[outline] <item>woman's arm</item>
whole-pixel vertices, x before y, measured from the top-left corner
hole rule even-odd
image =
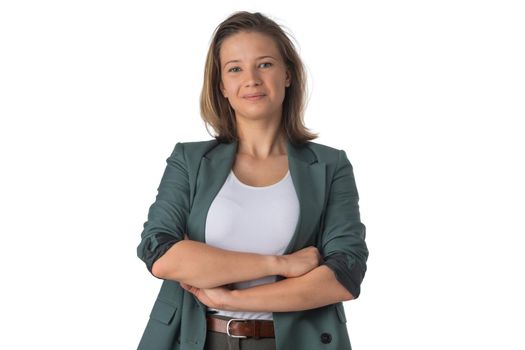
[[[240,252],[219,249],[197,241],[188,241],[185,234],[185,241],[180,242],[173,246],[153,264],[152,273],[160,278],[179,281],[197,288],[215,288],[226,284],[256,279],[271,275],[280,275],[284,277],[294,277],[303,275],[320,265],[321,256],[317,248],[312,245],[287,255],[263,255],[254,253]],[[177,264],[179,260],[185,262]]]
[[[299,311],[306,310],[353,299],[353,297],[344,286],[338,282],[333,271],[326,266],[322,265],[299,277],[289,278],[273,283],[266,284],[244,289],[232,290],[229,294],[222,309],[234,311],[243,311],[248,310],[256,312],[280,312]]]
[[[159,278],[179,281],[200,288],[212,288],[231,283],[261,278],[270,275],[280,275],[283,266],[278,256],[230,251],[214,247],[201,242],[186,239],[175,244],[153,264],[152,273]]]

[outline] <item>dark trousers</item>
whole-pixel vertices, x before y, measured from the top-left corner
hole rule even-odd
[[[251,337],[245,338],[236,338],[228,336],[226,333],[216,332],[209,330],[208,329],[205,343],[204,350],[275,350],[276,348],[275,338],[265,338],[255,339]],[[219,315],[214,315],[213,317],[229,320],[234,317],[230,317]]]

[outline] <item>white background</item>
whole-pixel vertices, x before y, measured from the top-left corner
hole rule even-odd
[[[161,282],[150,275],[135,254],[144,222],[174,143],[211,139],[199,115],[199,98],[206,52],[214,28],[234,10],[261,11],[289,29],[297,40],[299,52],[308,69],[310,93],[305,125],[321,136],[315,141],[346,151],[354,167],[370,254],[361,297],[345,304],[351,342],[355,350],[402,349],[524,349],[524,202],[525,190],[524,143],[525,91],[525,13],[518,1],[418,1],[314,2],[310,5],[280,1],[251,2],[93,1],[3,1],[0,6],[0,191],[2,230],[0,321],[2,349],[136,349]]]

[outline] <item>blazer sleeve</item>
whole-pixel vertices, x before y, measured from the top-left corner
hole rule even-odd
[[[153,276],[152,269],[153,263],[159,258],[172,246],[176,243],[184,239],[184,236],[189,209],[189,199],[190,191],[188,174],[185,160],[183,143],[178,142],[175,146],[173,152],[166,160],[167,164],[157,191],[155,202],[150,206],[147,219],[143,226],[140,243],[137,248],[137,256],[145,263],[148,270]]]
[[[326,265],[333,270],[338,281],[345,286],[355,299],[359,296],[361,283],[367,269],[366,264],[369,253],[365,242],[366,232],[366,226],[361,222],[358,202],[359,197],[353,172],[353,168],[344,150],[340,150],[338,161],[332,181],[328,200],[324,215],[321,237],[321,253],[323,257],[322,265]]]

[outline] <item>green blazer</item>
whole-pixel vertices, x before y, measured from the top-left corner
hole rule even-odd
[[[348,270],[359,270],[363,278],[369,251],[365,243],[365,227],[360,220],[357,191],[352,167],[344,151],[312,142],[302,146],[295,145],[287,141],[287,149],[289,170],[300,204],[299,220],[292,238],[284,254],[288,254],[308,246],[315,245],[325,260],[334,254],[344,256],[343,263]],[[205,222],[210,205],[224,183],[233,165],[237,149],[237,141],[230,143],[221,143],[214,139],[207,141],[177,143],[167,162],[155,202],[150,206],[148,215],[137,251],[138,257],[144,261],[161,245],[166,233],[180,241],[185,233],[193,240],[205,243]],[[181,288],[178,281],[164,280],[153,306],[138,348],[146,350],[202,350],[206,339],[206,306],[193,295]],[[304,350],[351,350],[343,304],[339,302],[314,309],[292,312],[273,312],[277,350],[299,349]],[[284,276],[277,276],[277,280],[283,280]]]

